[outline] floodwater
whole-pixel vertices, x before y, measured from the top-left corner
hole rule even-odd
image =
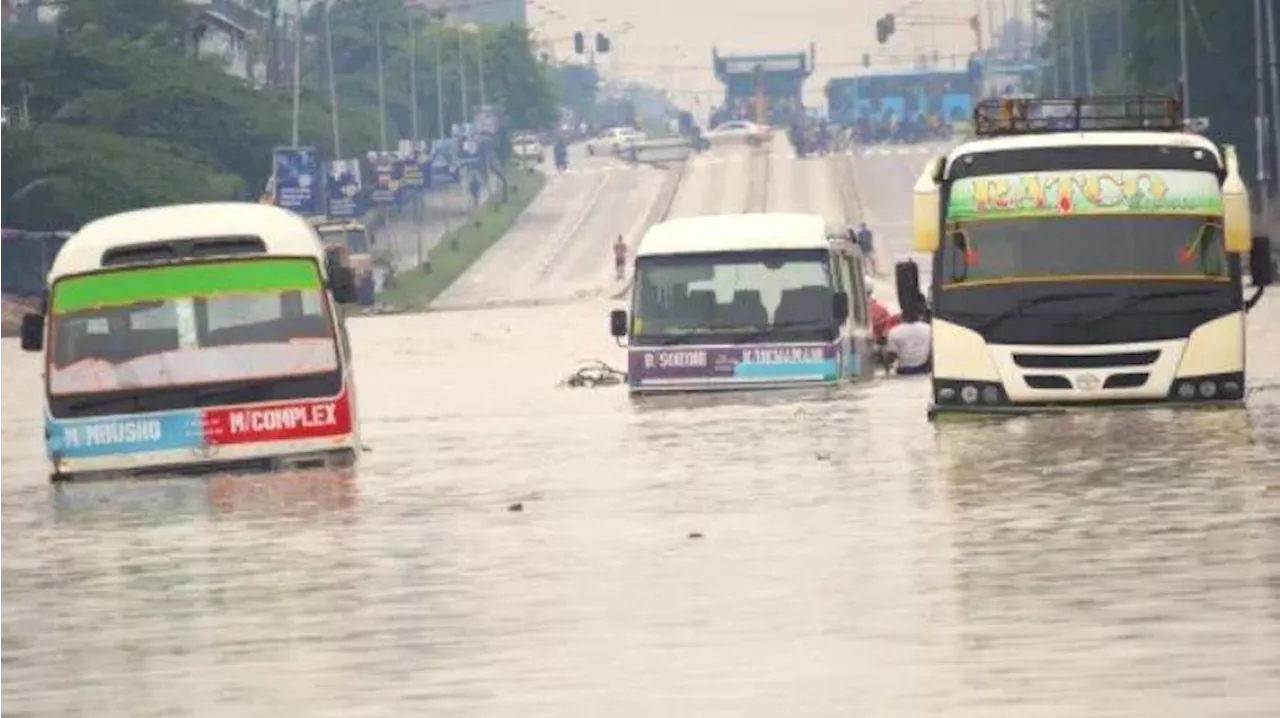
[[[367,453],[356,474],[132,482],[50,488],[42,453],[37,359],[3,342],[3,690],[7,715],[160,716],[651,716],[1268,717],[1280,706],[1280,361],[1280,295],[1263,301],[1249,321],[1253,387],[1247,411],[1202,413],[1155,410],[933,425],[925,422],[926,384],[909,378],[831,391],[630,401],[621,388],[569,389],[556,386],[584,358],[625,364],[607,332],[608,299],[351,320]],[[578,236],[562,232],[529,250],[574,256],[571,287],[611,281],[607,246],[623,229],[588,211],[580,224],[602,229]],[[856,158],[865,210],[889,227],[918,159],[889,156]],[[802,203],[839,201],[826,172],[790,167],[774,156],[773,182],[808,182],[808,190],[770,189],[779,209],[841,210]],[[488,262],[487,278],[470,289],[517,300],[533,291],[518,252],[498,247],[513,259]],[[736,189],[700,173],[731,173],[731,161],[687,167],[685,191],[724,198],[725,211],[737,211]],[[889,255],[903,245],[886,229]]]

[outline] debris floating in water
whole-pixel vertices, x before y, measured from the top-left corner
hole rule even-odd
[[[624,383],[627,379],[627,374],[599,360],[592,360],[585,362],[561,384],[575,389],[581,387],[592,388],[603,386],[614,386]]]

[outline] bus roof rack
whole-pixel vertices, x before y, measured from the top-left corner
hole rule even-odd
[[[974,134],[979,137],[992,137],[1067,132],[1096,131],[1157,131],[1176,132],[1185,130],[1180,102],[1171,96],[1138,96],[1026,99],[992,98],[981,100],[974,108]]]

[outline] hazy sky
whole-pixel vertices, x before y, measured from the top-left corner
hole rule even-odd
[[[1026,12],[1030,0],[697,0],[531,0],[528,20],[541,36],[556,41],[555,52],[562,59],[572,55],[571,34],[576,30],[613,32],[615,56],[601,63],[605,71],[656,83],[676,92],[682,105],[699,96],[703,107],[719,102],[721,90],[712,73],[710,55],[713,44],[723,53],[797,52],[816,44],[816,71],[806,84],[808,103],[822,102],[822,88],[828,78],[860,74],[862,53],[872,52],[872,69],[888,69],[890,59],[878,55],[899,53],[898,67],[910,67],[912,56],[936,45],[941,56],[972,53],[975,39],[969,27],[960,24],[926,27],[901,27],[885,46],[876,43],[875,18],[895,10],[901,18],[913,15],[964,19],[982,8],[984,24],[987,12]],[[624,32],[620,29],[629,22],[632,28]]]

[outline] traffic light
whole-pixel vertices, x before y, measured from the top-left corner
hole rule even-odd
[[[611,47],[611,43],[610,39],[601,33],[597,33],[595,38],[596,52],[602,54],[610,52]]]
[[[575,53],[580,55],[585,52],[585,39],[582,31],[574,32],[573,41],[574,39],[574,49]]]
[[[862,58],[862,64],[864,68],[869,68],[871,63],[870,54],[868,53],[863,53]]]

